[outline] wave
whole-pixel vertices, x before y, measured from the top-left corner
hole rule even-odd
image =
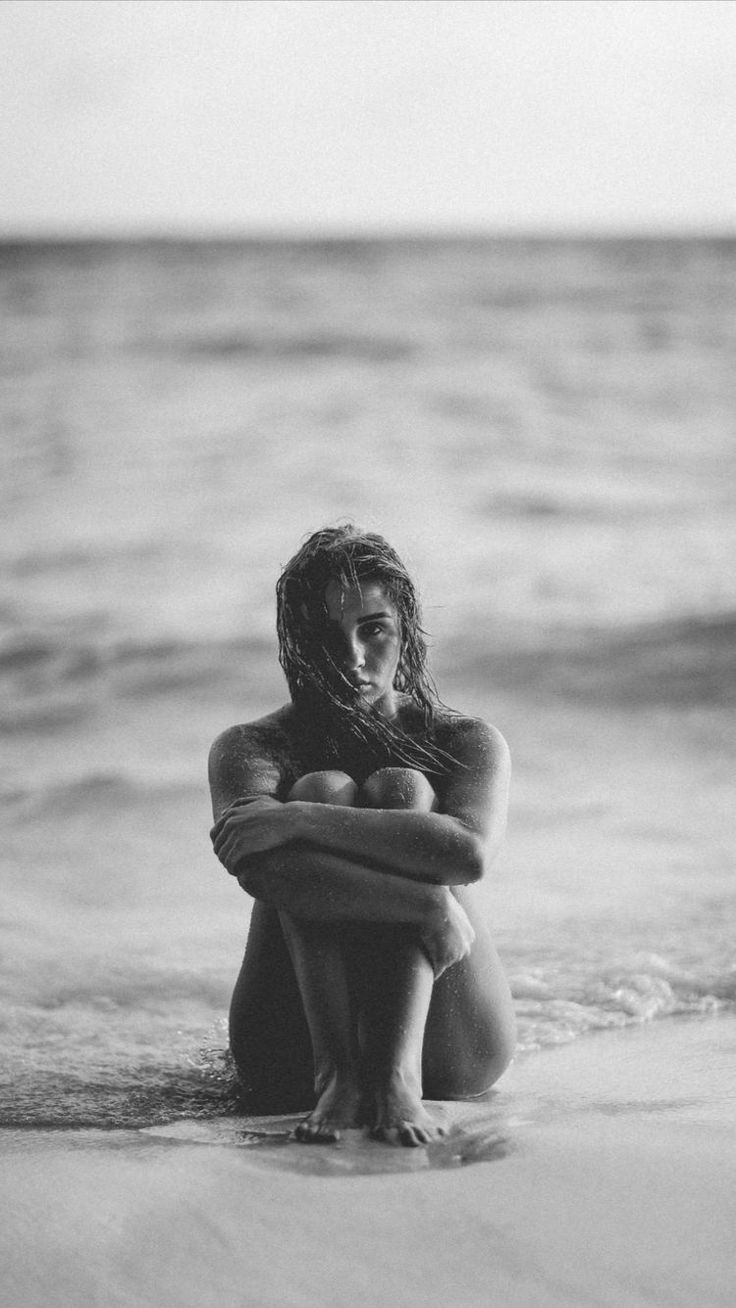
[[[621,1028],[677,1015],[703,1015],[736,1005],[736,966],[715,974],[693,972],[657,954],[639,954],[631,960],[604,968],[600,973],[581,979],[570,978],[567,983],[546,980],[540,970],[511,976],[511,984],[518,1020],[520,1050],[531,1050],[568,1042],[593,1031]]]
[[[609,491],[595,495],[588,487],[580,486],[576,494],[574,490],[554,491],[541,489],[534,491],[495,491],[473,506],[473,512],[482,518],[496,521],[507,518],[517,524],[520,520],[557,519],[564,523],[613,523],[618,525],[623,521],[682,521],[683,505],[643,496],[637,498],[618,496]]]
[[[74,680],[101,669],[130,668],[159,668],[163,665],[181,664],[186,661],[195,669],[197,664],[209,667],[225,662],[234,656],[257,655],[275,651],[275,642],[259,637],[218,640],[190,640],[164,637],[148,640],[95,638],[93,633],[83,640],[71,638],[65,628],[44,633],[21,633],[0,646],[0,675],[6,672],[35,672],[38,668],[52,664],[55,678]]]
[[[191,640],[164,638],[142,641],[123,638],[115,641],[90,632],[80,638],[60,629],[49,632],[19,634],[0,646],[0,687],[3,691],[0,709],[0,734],[45,733],[79,725],[95,716],[105,704],[117,700],[145,701],[153,696],[175,696],[183,691],[197,691],[199,697],[227,689],[241,693],[246,672],[250,682],[278,669],[276,643],[260,637],[228,640]]]
[[[131,963],[105,957],[98,960],[86,959],[84,970],[34,978],[24,986],[27,1000],[35,1009],[60,1015],[62,1010],[68,1010],[68,1020],[73,1030],[75,1014],[118,1013],[122,1022],[131,1017],[135,1026],[145,1021],[158,1015],[164,1017],[176,1008],[195,1006],[214,1011],[222,1011],[228,1003],[231,978],[221,969],[208,970],[204,965],[197,967],[169,967],[150,964],[140,957]]]
[[[706,1012],[736,1004],[736,964],[712,973],[704,966],[698,972],[656,953],[643,953],[601,967],[584,976],[545,976],[543,968],[510,974],[510,985],[519,1016],[543,1015],[548,1023],[547,1037],[541,1043],[557,1043],[596,1028],[644,1023],[660,1017]],[[34,1008],[55,1012],[67,1008],[164,1015],[178,1004],[198,1004],[217,1010],[227,1003],[230,982],[221,968],[155,966],[138,959],[132,964],[103,960],[96,966],[86,965],[84,971],[67,977],[37,978],[33,985],[32,1000]],[[522,1040],[522,1047],[534,1047],[527,1041]]]
[[[618,628],[568,629],[520,633],[516,640],[504,640],[504,633],[461,633],[463,638],[444,642],[437,661],[439,678],[450,674],[454,683],[488,686],[523,694],[562,696],[601,704],[706,705],[733,703],[736,693],[736,613],[726,613]],[[0,733],[47,733],[82,724],[112,701],[146,702],[152,697],[175,697],[183,692],[196,692],[199,700],[225,692],[242,696],[244,685],[267,687],[270,697],[282,690],[275,639],[264,637],[192,640],[168,638],[110,640],[91,631],[81,636],[58,630],[20,634],[0,646],[0,686],[4,691],[0,713]]]
[[[157,1125],[183,1118],[208,1118],[246,1111],[227,1047],[224,1018],[213,1025],[207,1045],[181,1039],[173,1024],[194,1001],[224,1007],[221,982],[191,973],[157,973],[146,969],[107,981],[100,992],[100,978],[70,986],[51,1003],[14,1016],[14,1033],[27,1026],[27,1046],[21,1036],[12,1074],[0,1080],[0,1127],[85,1127],[128,1128]],[[519,1029],[520,1055],[574,1041],[597,1031],[644,1025],[674,1016],[710,1014],[736,1005],[736,968],[714,976],[698,976],[657,955],[643,955],[578,981],[549,981],[537,970],[511,978]],[[40,1038],[39,1023],[43,1017],[46,1040]],[[174,1015],[167,1023],[162,1017],[168,1007]]]
[[[25,814],[65,815],[109,808],[119,811],[124,808],[160,803],[166,799],[175,799],[201,792],[201,785],[185,780],[172,780],[140,779],[130,774],[116,771],[89,771],[66,781],[31,787],[13,785],[0,792],[0,806],[9,809],[21,808]]]
[[[201,1049],[195,1058],[176,1067],[150,1061],[109,1069],[100,1067],[68,1072],[43,1068],[19,1071],[10,1084],[0,1082],[0,1128],[64,1129],[81,1128],[130,1129],[164,1124],[183,1118],[210,1118],[243,1111],[244,1105],[232,1062],[226,1049]]]
[[[416,345],[406,340],[385,338],[378,335],[357,335],[349,333],[318,333],[295,336],[268,337],[238,333],[222,335],[215,334],[184,338],[172,336],[153,341],[147,339],[140,344],[148,354],[152,349],[165,349],[177,354],[192,354],[217,359],[250,358],[280,361],[287,359],[305,360],[346,359],[357,361],[386,362],[407,358],[415,353]]]
[[[94,549],[82,546],[59,546],[54,549],[47,549],[36,546],[31,552],[17,556],[9,562],[8,570],[11,575],[22,580],[40,575],[82,571],[97,572],[101,565],[121,563],[128,567],[134,564],[147,565],[156,560],[160,547],[154,542],[147,540],[135,543],[115,544],[111,542],[97,542]]]
[[[555,695],[603,704],[669,706],[732,704],[736,698],[736,613],[668,620],[626,627],[554,632],[514,644],[480,645],[479,640],[454,643],[446,663],[456,680],[483,684],[513,691]]]

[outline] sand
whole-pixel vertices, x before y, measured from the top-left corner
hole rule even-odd
[[[736,1269],[735,1018],[718,1016],[699,1020],[664,1020],[647,1027],[592,1036],[567,1046],[527,1056],[511,1069],[488,1104],[439,1109],[454,1119],[453,1147],[434,1160],[426,1150],[398,1150],[350,1138],[335,1147],[243,1143],[245,1122],[180,1124],[166,1131],[7,1132],[1,1181],[4,1300],[12,1305],[130,1305],[162,1308],[325,1305],[460,1306],[491,1305],[679,1305],[702,1308],[733,1303]]]

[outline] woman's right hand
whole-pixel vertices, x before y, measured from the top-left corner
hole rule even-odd
[[[435,914],[429,924],[420,930],[420,939],[434,970],[435,980],[448,968],[469,954],[475,939],[475,932],[465,912],[448,887],[441,887],[444,895],[437,907]]]
[[[216,856],[232,875],[237,875],[239,866],[243,859],[255,853],[260,853],[287,843],[294,838],[294,822],[290,807],[271,797],[258,795],[237,800],[222,814],[211,830],[210,835]]]

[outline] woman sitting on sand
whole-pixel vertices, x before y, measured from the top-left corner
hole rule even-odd
[[[210,757],[214,850],[224,866],[255,899],[246,950],[230,1011],[230,1045],[252,1111],[286,1114],[314,1106],[294,1134],[305,1143],[336,1140],[341,1129],[367,1125],[375,1138],[411,1145],[425,1144],[441,1133],[423,1107],[421,1098],[450,1099],[481,1095],[503,1073],[514,1050],[514,1022],[509,990],[472,889],[498,850],[505,828],[509,772],[508,749],[498,730],[440,706],[428,675],[416,592],[403,564],[383,538],[348,526],[315,532],[286,567],[277,585],[280,657],[292,702],[254,723],[232,726],[215,741]]]

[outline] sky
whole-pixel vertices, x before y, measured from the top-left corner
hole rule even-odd
[[[6,0],[0,6],[0,235],[184,234],[449,230],[536,231],[736,231],[736,4],[731,0]]]

